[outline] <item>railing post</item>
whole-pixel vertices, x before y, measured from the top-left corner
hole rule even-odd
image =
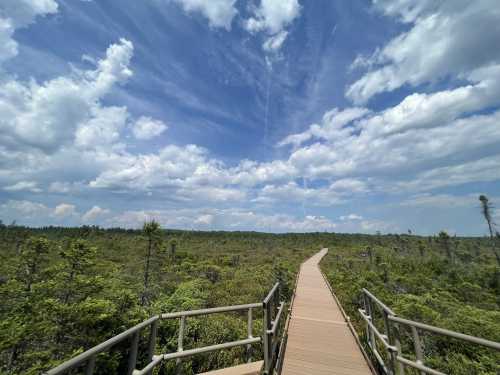
[[[393,332],[394,336],[394,343],[396,347],[397,351],[395,355],[396,356],[402,356],[401,344],[400,339],[400,333],[399,324],[393,322],[391,328]],[[395,372],[396,370],[396,375],[404,375],[405,370],[403,364],[396,359],[396,367]]]
[[[389,320],[389,314],[384,308],[383,313],[384,321],[384,325],[388,342],[390,346],[394,346],[395,345],[394,334],[391,328],[391,324]],[[398,362],[396,358],[396,354],[393,350],[389,349],[387,350],[391,360],[391,373],[393,374],[397,374],[397,370]]]
[[[184,332],[185,328],[186,316],[184,315],[180,317],[179,331],[178,340],[178,352],[182,352],[183,350],[183,344]],[[182,373],[181,360],[179,357],[176,361],[177,373],[179,375]]]
[[[147,361],[148,359],[148,365],[153,359],[153,358],[155,351],[157,333],[158,325],[158,320],[156,320],[151,324],[150,328],[150,332],[148,350],[148,356]],[[153,371],[149,371],[146,375],[151,375]]]
[[[275,308],[278,309],[279,309],[280,303],[280,293],[281,285],[282,284],[278,283],[278,286],[275,293]]]
[[[140,334],[140,330],[137,330],[132,336],[131,348],[130,349],[128,365],[128,375],[132,375],[135,369],[137,361],[138,346],[139,342]]]
[[[365,295],[365,303],[367,314],[371,323],[374,325],[375,323],[374,321],[373,306],[371,298],[369,296]],[[369,324],[367,329],[368,337],[368,342],[371,349],[376,351],[376,346],[375,335],[373,331],[370,327]]]
[[[271,365],[271,361],[270,352],[271,348],[270,335],[268,332],[272,327],[271,319],[272,319],[270,303],[264,301],[263,306],[263,329],[264,349],[263,347],[264,355],[264,374],[268,375],[270,373]]]
[[[252,309],[251,306],[248,310],[247,325],[247,331],[248,337],[249,339],[253,338],[253,322]],[[251,363],[252,359],[252,345],[248,344],[246,349],[247,359],[247,363]]]
[[[369,306],[371,321],[374,326],[375,324],[375,316],[373,302],[371,298],[368,299],[369,303]],[[371,334],[371,339],[372,345],[374,350],[377,350],[377,345],[376,341],[375,334],[372,329],[370,332]]]
[[[371,321],[371,318],[368,303],[368,297],[364,291],[363,292],[363,300],[365,313]],[[366,323],[366,337],[368,344],[368,345],[370,348],[372,347],[370,339],[371,339],[370,331],[370,327],[368,323]]]
[[[423,365],[424,360],[423,355],[420,337],[417,329],[415,326],[411,326],[411,329],[414,343],[414,347],[416,358],[416,362],[419,364]],[[420,371],[420,375],[425,375],[425,371]]]
[[[95,367],[96,355],[92,355],[87,362],[85,371],[85,375],[92,375]]]

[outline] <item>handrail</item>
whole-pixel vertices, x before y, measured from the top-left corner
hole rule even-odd
[[[236,311],[246,310],[250,308],[258,308],[262,307],[263,303],[254,303],[250,304],[238,305],[212,308],[203,309],[195,310],[190,310],[179,312],[169,313],[165,313],[161,314],[161,319],[168,319],[179,318],[183,316],[187,317],[191,316],[206,315],[217,313]]]
[[[397,347],[390,345],[387,341],[387,335],[380,333],[380,332],[377,328],[371,321],[371,320],[370,316],[366,315],[366,311],[362,309],[358,309],[358,311],[361,315],[362,317],[365,321],[370,327],[375,334],[380,340],[386,348],[387,349],[393,351],[397,351]]]
[[[418,370],[420,374],[447,375],[439,371],[426,366],[424,363],[424,356],[422,348],[422,342],[418,330],[426,331],[469,342],[500,351],[500,343],[433,326],[399,317],[368,290],[363,287],[362,291],[364,298],[365,309],[357,309],[366,324],[366,336],[368,344],[384,373],[389,374],[400,375],[404,374],[404,366],[409,366]],[[416,360],[414,361],[404,357],[401,347],[400,338],[400,325],[406,326],[411,328],[412,338]],[[373,307],[374,302],[377,307],[381,309],[384,321],[384,333],[380,332],[374,321],[375,317]],[[377,350],[376,338],[381,341],[384,346],[391,361],[389,367]]]
[[[392,315],[396,315],[393,311],[392,309],[391,309],[382,302],[370,292],[365,288],[363,288],[362,291],[369,297],[381,308],[389,314]]]
[[[276,283],[262,302],[246,304],[160,314],[152,317],[103,342],[50,370],[43,375],[60,375],[79,366],[85,365],[85,375],[93,375],[97,355],[109,348],[131,337],[131,347],[129,354],[127,375],[151,375],[153,369],[163,361],[176,359],[178,363],[183,358],[198,354],[240,346],[246,346],[247,350],[248,361],[251,362],[251,346],[262,341],[265,347],[264,364],[265,369],[270,369],[274,360],[274,348],[278,342],[277,331],[285,304],[279,297],[279,283]],[[247,321],[247,338],[235,341],[184,350],[183,346],[186,318],[196,316],[239,311],[248,310]],[[159,320],[179,319],[179,328],[178,347],[176,352],[155,355],[156,338]],[[141,330],[149,326],[151,329],[148,348],[148,364],[141,370],[136,369],[139,342]],[[262,336],[253,337],[253,317],[252,310],[258,308],[264,308],[264,330]]]
[[[256,338],[244,339],[230,342],[221,344],[217,344],[204,347],[187,350],[180,352],[169,353],[163,355],[163,360],[168,360],[186,357],[191,356],[195,354],[200,354],[213,351],[220,350],[237,346],[243,346],[249,344],[257,343],[261,341],[261,337],[254,337]]]
[[[279,301],[280,297],[279,283],[277,281],[263,301],[263,318],[264,322],[263,329],[263,341],[264,365],[263,374],[268,375],[272,372],[277,358],[276,348],[277,348],[278,341],[275,334],[284,307],[284,303]]]
[[[406,319],[400,318],[396,316],[390,316],[389,320],[415,327],[427,331],[447,336],[466,341],[491,348],[500,351],[500,343],[472,336],[449,330]]]
[[[397,356],[397,360],[402,363],[408,366],[415,368],[424,372],[425,373],[433,375],[446,375],[446,374],[428,367],[400,356]]]
[[[149,319],[136,325],[117,335],[109,339],[104,342],[97,345],[73,358],[50,370],[45,373],[47,375],[53,375],[60,374],[66,371],[70,370],[100,353],[104,351],[110,347],[124,340],[133,334],[139,331],[143,328],[151,324],[159,319],[158,314]]]
[[[269,303],[274,294],[278,288],[279,286],[279,282],[278,282],[276,283],[275,283],[271,290],[270,290],[268,294],[263,301],[264,305],[265,304]]]
[[[280,321],[285,304],[284,302],[281,302],[278,312],[275,319],[272,323],[272,329],[267,331],[269,333],[273,335],[275,335],[280,322]]]

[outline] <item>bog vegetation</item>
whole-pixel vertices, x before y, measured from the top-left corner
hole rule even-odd
[[[157,313],[257,302],[261,300],[276,280],[282,281],[283,298],[290,298],[298,267],[302,261],[323,247],[329,247],[330,251],[321,266],[361,336],[365,333],[356,309],[360,306],[360,289],[365,287],[403,317],[500,342],[500,271],[498,253],[498,238],[495,234],[488,201],[481,201],[491,236],[482,238],[452,237],[445,232],[427,237],[411,235],[369,235],[317,233],[276,235],[251,232],[202,232],[162,230],[156,222],[145,223],[143,230],[104,229],[96,227],[66,228],[51,227],[34,229],[15,225],[0,225],[0,374],[38,374]],[[449,374],[500,374],[500,356],[489,350],[432,335],[424,335],[424,351],[429,364]],[[246,336],[246,316],[234,313],[188,320],[185,349],[240,339]],[[244,348],[234,349],[194,357],[182,363],[185,375],[241,363],[245,358]],[[97,362],[97,374],[123,373],[128,345],[118,346],[99,356]],[[177,322],[164,321],[160,326],[158,350],[164,353],[176,351]],[[170,363],[159,370],[159,374],[172,373],[176,363]],[[255,332],[261,332],[260,319],[255,319]]]
[[[0,363],[0,374],[38,374],[158,313],[258,302],[262,300],[277,279],[283,283],[282,293],[289,298],[300,262],[321,248],[329,235],[324,234],[312,235],[294,234],[282,235],[236,232],[186,232],[162,230],[156,222],[145,223],[143,230],[102,229],[97,227],[63,228],[50,227],[35,229],[12,225],[0,225]],[[184,349],[247,338],[246,314],[233,313],[188,320]],[[200,355],[182,362],[185,375],[241,363],[246,358],[243,347],[206,355]],[[126,368],[126,352],[129,345],[127,341],[97,358],[96,374],[124,373]],[[158,335],[158,352],[176,352],[178,321],[162,321]],[[256,313],[255,324],[255,336],[262,330],[261,319]],[[169,363],[160,373],[170,373],[176,363]],[[146,336],[140,347],[147,349]],[[255,357],[259,355],[260,348],[256,348]]]

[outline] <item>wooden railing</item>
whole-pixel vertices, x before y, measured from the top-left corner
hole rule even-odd
[[[413,368],[419,371],[421,375],[427,374],[438,375],[447,375],[426,365],[423,350],[423,343],[419,332],[423,331],[456,339],[482,346],[498,351],[500,351],[500,343],[425,324],[410,320],[398,317],[392,310],[366,289],[362,289],[364,308],[358,310],[366,324],[366,335],[367,343],[380,367],[382,373],[389,375],[403,375],[407,367]],[[403,327],[411,331],[411,338],[413,346],[415,360],[407,358],[402,351],[401,340],[401,331]],[[379,342],[385,350],[385,353],[381,353],[378,348]],[[383,330],[378,328],[380,321],[381,316]]]
[[[46,372],[45,375],[57,375],[64,374],[75,368],[85,367],[85,374],[90,375],[94,373],[97,355],[126,340],[130,340],[130,348],[128,358],[127,375],[141,375],[152,374],[152,370],[164,361],[175,360],[179,363],[184,358],[199,354],[240,346],[246,346],[247,359],[250,363],[252,356],[252,345],[263,342],[264,352],[264,363],[263,374],[270,374],[275,364],[282,331],[282,318],[285,302],[280,300],[280,286],[277,282],[262,302],[247,304],[169,313],[154,316],[147,320],[98,345]],[[186,320],[190,317],[247,310],[247,338],[198,348],[185,350],[184,343]],[[179,329],[177,351],[172,353],[155,354],[158,328],[160,320],[179,319]],[[148,364],[142,369],[136,369],[140,335],[143,330],[149,328],[149,334],[147,358]],[[253,337],[253,310],[263,308],[263,329],[262,336]]]

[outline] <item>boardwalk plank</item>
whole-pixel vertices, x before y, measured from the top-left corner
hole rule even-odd
[[[288,329],[288,337],[283,366],[282,375],[371,375],[372,373],[355,340],[319,269],[318,265],[323,256],[327,253],[329,249],[323,249],[302,264],[300,271]]]
[[[263,365],[263,361],[257,361],[259,362],[254,362],[231,367],[212,371],[203,373],[197,375],[258,375]]]

